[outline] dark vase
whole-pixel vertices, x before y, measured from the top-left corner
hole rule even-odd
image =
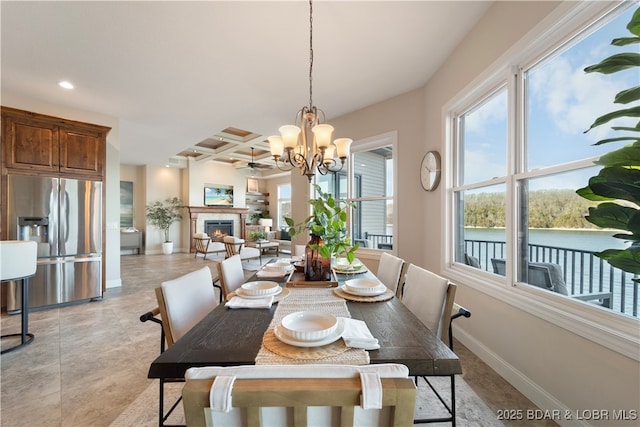
[[[320,237],[312,234],[310,240],[305,249],[305,280],[310,281],[331,281],[331,259],[323,257],[320,254],[319,246],[323,246],[324,242]]]

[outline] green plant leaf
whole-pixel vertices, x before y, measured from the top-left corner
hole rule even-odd
[[[635,274],[640,274],[640,248],[630,247],[623,250],[609,249],[601,252],[595,253],[595,255],[605,260],[613,266],[621,269],[624,271]]]
[[[640,186],[621,183],[615,183],[604,181],[599,181],[592,178],[590,181],[589,186],[595,194],[598,194],[604,197],[608,197],[612,200],[626,200],[638,204],[640,203]]]
[[[636,101],[640,99],[640,85],[632,88],[624,90],[618,93],[614,98],[614,102],[620,104],[627,104]]]
[[[633,52],[624,52],[626,53],[615,54],[601,61],[600,63],[586,67],[584,70],[587,73],[596,72],[604,74],[611,74],[630,68],[640,66],[640,54]]]
[[[576,190],[576,193],[582,197],[588,200],[595,201],[607,201],[612,200],[611,198],[599,195],[600,194],[595,194],[592,189],[588,186]]]
[[[611,142],[627,141],[640,142],[640,137],[626,136],[624,137],[620,137],[604,139],[597,142],[593,145],[600,145]]]
[[[601,156],[595,163],[604,166],[625,166],[629,167],[636,166],[640,166],[640,146],[633,145],[629,145],[613,151],[612,151]]]
[[[610,228],[620,230],[627,230],[632,217],[637,213],[637,210],[633,208],[624,206],[614,203],[606,202],[608,203],[602,203],[596,207],[589,208],[589,213],[586,219],[595,225],[602,228]]]
[[[640,117],[640,106],[637,106],[626,109],[619,110],[605,114],[597,118],[592,124],[584,133],[586,133],[595,127],[599,126],[617,118],[630,117]]]
[[[626,28],[633,34],[637,36],[640,36],[640,8],[638,8],[634,13],[630,21],[627,25]]]
[[[611,45],[617,46],[620,47],[632,44],[640,43],[640,37],[623,37],[621,38],[616,38],[612,40]]]

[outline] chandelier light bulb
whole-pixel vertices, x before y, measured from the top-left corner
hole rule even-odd
[[[349,153],[351,142],[352,144],[353,140],[349,138],[339,138],[334,141],[335,147],[336,145],[337,156],[342,159],[347,157]]]
[[[327,148],[331,143],[331,139],[334,128],[328,124],[318,124],[311,129],[315,137],[315,140],[318,148]]]
[[[274,156],[281,157],[283,153],[284,147],[284,143],[281,137],[279,136],[273,135],[275,136],[269,136],[267,139],[270,145],[270,147],[271,155]]]
[[[298,144],[298,137],[302,129],[294,125],[284,125],[279,128],[285,148],[289,149],[295,148]]]

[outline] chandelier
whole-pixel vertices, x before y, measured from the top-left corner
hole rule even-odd
[[[329,124],[325,123],[325,116],[322,110],[313,105],[312,96],[313,46],[313,18],[312,0],[309,0],[309,7],[309,97],[309,105],[299,110],[296,116],[296,121],[299,125],[284,125],[279,128],[280,135],[268,137],[271,153],[279,170],[287,171],[297,167],[311,182],[316,170],[322,175],[338,172],[342,169],[347,158],[352,139],[346,138],[339,138],[332,142],[331,139],[334,128]]]

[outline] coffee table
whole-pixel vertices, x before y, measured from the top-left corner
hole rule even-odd
[[[275,250],[275,256],[279,256],[279,242],[273,242],[266,240],[257,241],[247,242],[246,245],[250,247],[254,247],[260,249],[260,264],[262,264],[262,255],[267,252]]]

